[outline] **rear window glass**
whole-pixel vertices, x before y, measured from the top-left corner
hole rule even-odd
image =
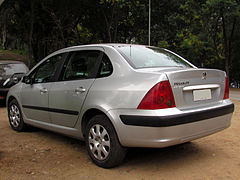
[[[159,48],[152,47],[138,46],[132,46],[128,45],[130,46],[118,46],[118,48],[119,52],[123,55],[134,68],[140,68],[161,67],[181,67],[192,68],[192,66],[182,58],[179,56],[167,50]]]
[[[26,66],[27,65],[21,64],[16,64],[11,63],[7,64],[0,64],[0,74],[3,75],[11,75],[15,73],[27,73],[28,69]]]

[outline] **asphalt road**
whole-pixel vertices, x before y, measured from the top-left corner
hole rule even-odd
[[[230,99],[235,100],[240,100],[240,88],[239,90],[237,89],[231,89],[230,92]]]

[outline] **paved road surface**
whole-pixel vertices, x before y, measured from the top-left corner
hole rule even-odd
[[[239,90],[237,89],[231,89],[230,92],[230,99],[235,100],[240,100],[240,88]]]

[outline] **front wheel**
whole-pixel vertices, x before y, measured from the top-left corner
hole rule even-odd
[[[8,114],[9,122],[13,130],[14,129],[16,131],[24,131],[26,129],[26,125],[23,120],[22,115],[22,113],[18,103],[17,100],[13,99],[9,104],[8,109]]]
[[[88,153],[94,163],[99,166],[105,168],[110,168],[114,167],[118,165],[122,162],[124,158],[126,153],[126,149],[121,146],[114,128],[108,119],[105,115],[97,115],[92,118],[87,125],[86,132],[86,145]]]

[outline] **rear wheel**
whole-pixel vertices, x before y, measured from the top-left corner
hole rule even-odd
[[[89,155],[94,163],[99,166],[105,168],[111,168],[118,165],[122,162],[124,158],[126,153],[126,149],[121,146],[119,142],[118,138],[113,126],[105,115],[97,115],[92,118],[87,125],[86,132],[86,145],[88,152]]]
[[[24,131],[26,129],[26,125],[23,120],[22,115],[22,113],[18,103],[16,99],[14,99],[9,103],[8,110],[8,114],[9,122],[13,130],[14,129],[16,131]]]

